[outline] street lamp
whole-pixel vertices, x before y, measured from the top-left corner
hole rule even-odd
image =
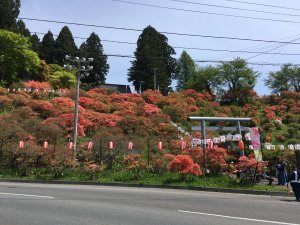
[[[142,84],[145,82],[143,81],[139,81],[139,87],[140,95],[142,92]]]
[[[88,58],[88,61],[86,58],[72,57],[66,54],[65,59],[71,63],[73,65],[65,65],[64,67],[77,70],[76,71],[76,88],[75,101],[74,118],[73,137],[72,136],[73,144],[73,158],[76,159],[77,148],[77,144],[78,124],[78,107],[79,95],[80,79],[82,74],[86,76],[90,74],[87,72],[93,70],[93,66],[91,66],[87,65],[91,62],[93,62],[93,58]]]

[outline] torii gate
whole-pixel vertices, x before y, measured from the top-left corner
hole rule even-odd
[[[201,131],[201,135],[202,145],[204,152],[205,160],[204,158],[205,170],[205,174],[206,172],[206,150],[205,152],[206,146],[205,142],[206,136],[206,131],[235,131],[241,135],[242,130],[243,131],[250,130],[250,128],[248,127],[241,127],[240,123],[243,122],[247,122],[251,121],[251,118],[244,118],[224,117],[196,117],[192,116],[187,118],[190,121],[198,121],[200,122],[200,126],[193,126],[190,128],[194,131]],[[237,126],[231,127],[226,127],[210,126],[206,127],[206,122],[235,122]],[[240,156],[244,156],[244,151],[240,151]]]

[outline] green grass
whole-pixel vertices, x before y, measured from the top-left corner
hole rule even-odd
[[[38,180],[56,180],[79,181],[91,181],[103,183],[115,183],[138,184],[172,185],[195,187],[227,188],[251,190],[258,190],[275,191],[286,192],[287,190],[286,186],[266,186],[262,183],[256,184],[252,186],[251,182],[246,183],[242,183],[237,179],[232,181],[227,175],[209,176],[204,176],[198,177],[190,176],[183,177],[179,174],[167,172],[160,176],[151,172],[143,171],[137,175],[131,172],[125,170],[111,171],[107,170],[97,173],[92,174],[88,173],[84,173],[81,171],[70,169],[64,170],[59,177],[55,177],[53,171],[50,169],[27,169],[25,174],[23,170],[22,174],[12,170],[0,170],[0,179],[15,179]]]

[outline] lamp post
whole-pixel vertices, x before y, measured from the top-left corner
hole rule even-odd
[[[64,67],[77,70],[76,71],[76,87],[75,102],[74,117],[73,136],[72,138],[73,142],[73,158],[76,159],[77,147],[78,124],[78,106],[79,96],[80,78],[83,76],[88,76],[89,74],[88,72],[92,70],[94,66],[91,66],[87,65],[91,62],[93,62],[93,58],[91,58],[85,59],[87,58],[72,57],[66,54],[65,59],[71,63],[73,65],[65,65]]]
[[[139,89],[140,95],[142,92],[142,84],[145,82],[143,81],[139,81]]]

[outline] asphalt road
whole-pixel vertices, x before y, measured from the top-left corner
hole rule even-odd
[[[0,225],[157,225],[226,225],[283,224],[290,225],[295,224],[300,225],[300,202],[296,202],[294,198],[258,196],[204,192],[193,191],[140,188],[74,185],[40,184],[16,183],[0,182]]]

